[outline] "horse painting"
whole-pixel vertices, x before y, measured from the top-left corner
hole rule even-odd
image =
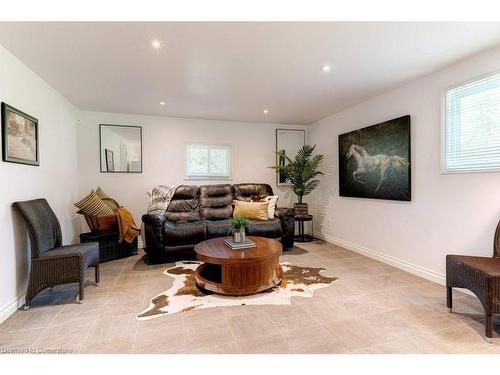
[[[410,164],[405,158],[396,155],[390,156],[383,154],[374,155],[374,156],[369,155],[365,148],[356,144],[352,144],[349,149],[346,155],[346,160],[348,160],[352,157],[356,160],[357,168],[352,174],[355,181],[364,184],[363,176],[369,173],[379,173],[379,181],[374,192],[378,192],[383,183],[387,173],[392,170],[399,173],[403,172],[405,168]]]
[[[339,195],[348,197],[410,201],[411,193],[410,116],[408,115],[356,130],[339,135],[339,147],[338,151],[339,159]]]

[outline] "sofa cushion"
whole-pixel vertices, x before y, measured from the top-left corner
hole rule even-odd
[[[197,244],[205,239],[205,221],[186,222],[182,222],[174,223],[166,220],[164,227],[164,241],[168,246],[187,245]]]
[[[210,238],[229,236],[231,235],[232,231],[231,232],[231,227],[227,221],[228,220],[219,220],[215,221],[207,220],[206,223],[206,229],[207,237]]]
[[[267,184],[257,183],[244,183],[238,184],[233,185],[235,200],[250,201],[251,196],[266,196],[273,195],[273,192],[271,186]]]
[[[194,222],[200,220],[199,211],[199,202],[198,195],[199,189],[197,186],[187,185],[179,185],[176,190],[165,213],[165,216],[168,221],[177,222]]]
[[[260,236],[270,238],[280,238],[282,234],[282,230],[281,223],[280,219],[276,218],[264,221],[260,220],[252,220],[247,228],[247,234],[253,236]]]
[[[200,196],[199,200],[200,206],[200,218],[203,220],[222,220],[230,218],[232,214],[232,208],[231,204],[233,199],[231,185],[227,184],[222,185],[208,185],[200,186]]]

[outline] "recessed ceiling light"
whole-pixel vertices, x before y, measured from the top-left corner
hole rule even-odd
[[[165,102],[160,102],[159,104],[162,106],[166,105],[165,104]]]
[[[158,40],[155,39],[151,41],[151,46],[155,49],[160,49],[161,47],[161,42]]]
[[[264,114],[268,114],[270,112],[266,109],[264,109],[263,112]]]
[[[322,69],[324,73],[325,72],[330,72],[331,70],[331,66],[329,65],[323,65]]]

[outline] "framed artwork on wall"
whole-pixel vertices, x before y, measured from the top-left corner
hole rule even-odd
[[[39,166],[39,144],[38,123],[37,119],[7,104],[2,102],[1,107],[2,137],[2,161],[30,165],[35,166]]]
[[[339,135],[339,188],[340,196],[351,197],[411,201],[411,171],[410,116],[406,115],[398,118]]]
[[[276,152],[283,152],[292,159],[294,159],[299,149],[305,145],[305,130],[297,129],[276,129]],[[287,180],[287,176],[282,172],[277,171],[276,174],[276,183],[278,187],[285,186],[290,186],[290,184]],[[286,161],[284,157],[277,155],[277,165],[285,165]]]

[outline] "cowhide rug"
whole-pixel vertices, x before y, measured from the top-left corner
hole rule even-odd
[[[166,270],[164,274],[175,278],[172,287],[151,299],[150,306],[138,315],[136,319],[143,320],[151,319],[162,315],[197,309],[202,309],[223,306],[250,305],[283,305],[290,304],[292,296],[312,297],[314,290],[326,287],[338,279],[334,277],[321,275],[321,271],[326,271],[322,268],[306,267],[293,265],[287,262],[281,264],[284,274],[281,283],[273,288],[255,295],[234,297],[215,294],[208,291],[202,291],[196,286],[194,272],[201,263],[196,261],[176,262],[175,266]]]

